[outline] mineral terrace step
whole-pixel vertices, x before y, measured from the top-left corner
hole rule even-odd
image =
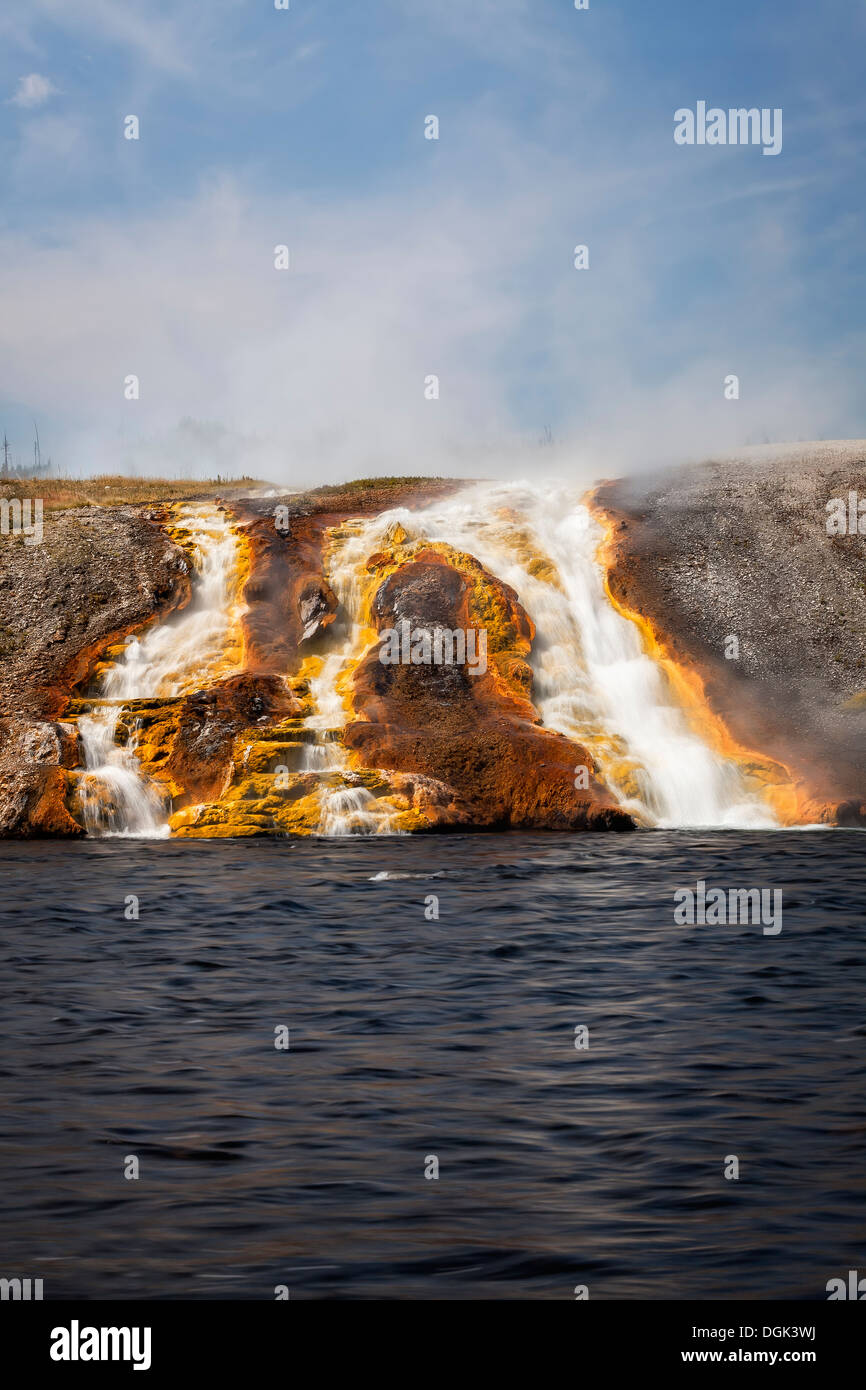
[[[302,767],[308,748],[318,746],[303,740],[257,740],[249,742],[243,755],[236,765],[236,774],[242,777],[249,773],[264,775],[274,772],[278,766],[283,765],[292,773],[314,773],[325,769]]]
[[[342,742],[343,729],[313,729],[298,723],[285,722],[278,726],[256,730],[256,742],[290,742],[295,741],[306,744]]]
[[[172,707],[182,702],[183,697],[153,697],[141,699],[79,698],[71,700],[63,717],[75,717],[79,715],[91,713],[96,710],[106,708],[126,709],[143,712],[156,711]]]

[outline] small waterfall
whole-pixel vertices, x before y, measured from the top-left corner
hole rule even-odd
[[[350,783],[353,775],[346,750],[334,736],[347,722],[347,708],[341,688],[342,678],[348,678],[367,646],[363,624],[363,591],[364,565],[372,550],[370,538],[375,532],[375,523],[361,520],[345,523],[332,533],[328,557],[328,581],[338,600],[337,617],[329,632],[340,645],[325,657],[318,672],[310,678],[309,687],[315,712],[304,720],[305,726],[315,733],[315,741],[305,745],[302,767],[320,774],[322,781],[319,793],[321,811],[318,833],[327,836],[397,833],[392,826],[398,812],[384,799],[375,797],[367,788]]]
[[[238,542],[231,525],[216,506],[194,507],[188,505],[178,508],[179,530],[187,532],[193,552],[193,592],[189,605],[164,623],[152,625],[140,639],[132,638],[119,661],[103,676],[102,693],[106,698],[129,700],[188,694],[240,665],[240,651],[232,651],[238,620],[243,607],[237,593]]]
[[[239,667],[241,655],[237,623],[242,609],[238,593],[237,539],[231,525],[217,507],[183,505],[176,510],[178,529],[187,535],[193,554],[193,592],[189,605],[162,624],[153,624],[141,638],[131,638],[119,660],[102,675],[90,714],[79,716],[78,726],[85,758],[79,793],[88,835],[157,838],[168,836],[167,811],[159,791],[144,779],[135,751],[138,732],[137,721],[125,714],[123,725],[129,731],[123,743],[116,741],[121,715],[137,701],[186,694]]]
[[[774,828],[778,822],[763,797],[746,786],[738,764],[717,754],[695,729],[669,689],[664,673],[644,650],[637,626],[615,610],[607,596],[597,554],[602,532],[575,490],[523,483],[478,485],[415,512],[400,508],[377,517],[366,538],[370,550],[383,544],[389,528],[399,521],[411,537],[439,541],[468,552],[515,589],[537,628],[532,660],[535,680],[533,699],[545,726],[575,739],[590,751],[619,803],[644,824],[659,827],[715,827]]]
[[[79,717],[78,726],[85,755],[87,773],[80,782],[80,800],[87,834],[93,836],[112,836],[136,838],[163,838],[169,834],[160,795],[142,776],[135,752],[135,732],[124,746],[116,743],[117,724],[121,711],[120,706],[106,706],[93,715]]]

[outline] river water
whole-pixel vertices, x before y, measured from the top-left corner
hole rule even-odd
[[[517,835],[198,842],[112,839],[0,845],[5,896],[0,911],[4,1116],[0,1177],[4,1276],[43,1277],[46,1296],[272,1299],[279,1283],[295,1298],[570,1298],[581,1283],[593,1298],[824,1298],[827,1280],[863,1266],[866,1255],[866,972],[863,837],[857,832],[642,832],[631,835]],[[676,927],[672,893],[700,878],[717,885],[783,889],[783,931],[770,937],[757,926]],[[739,1157],[739,1180],[724,1179],[728,1155]],[[140,1178],[124,1178],[126,1157],[138,1157]],[[588,1049],[573,1046],[577,1026],[589,1027]],[[289,1028],[289,1050],[273,1046],[278,1027]],[[428,897],[438,897],[439,920],[424,917]],[[439,1179],[424,1178],[430,1156],[439,1159]]]

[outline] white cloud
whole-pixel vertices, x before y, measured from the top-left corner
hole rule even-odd
[[[296,485],[380,472],[525,472],[520,450],[550,424],[560,445],[543,460],[595,473],[738,446],[750,439],[862,432],[861,335],[841,331],[833,353],[817,352],[806,331],[815,288],[801,270],[814,249],[802,229],[802,208],[818,172],[827,192],[848,170],[800,163],[786,178],[740,151],[727,160],[682,161],[670,138],[670,120],[641,123],[623,144],[622,131],[597,116],[605,69],[589,58],[563,87],[550,80],[569,66],[537,62],[549,40],[529,34],[528,0],[485,0],[476,11],[452,0],[427,16],[471,47],[493,34],[502,61],[545,72],[545,108],[530,128],[505,87],[450,105],[447,132],[434,149],[417,133],[417,152],[359,193],[275,193],[273,177],[253,187],[254,171],[197,188],[181,201],[156,201],[149,213],[63,214],[21,239],[0,231],[0,375],[6,398],[57,426],[50,452],[65,467],[187,473],[246,471]],[[101,0],[80,0],[75,17],[165,73],[209,68],[210,54],[186,1],[157,7],[158,24]],[[16,177],[53,188],[98,158],[98,142],[86,120],[61,128],[46,114],[29,121]],[[72,25],[72,11],[59,0],[35,0],[43,14]],[[832,252],[834,265],[857,246],[854,222]],[[741,377],[740,401],[724,401],[722,382],[729,372]],[[590,271],[573,269],[572,247],[590,245]],[[289,244],[292,269],[274,270],[273,247]],[[124,401],[123,378],[140,377],[141,400]],[[428,11],[419,0],[392,0],[414,20]],[[424,378],[439,375],[440,400],[424,400]],[[423,45],[427,26],[412,24],[413,41]],[[593,138],[574,139],[578,115]],[[394,32],[395,55],[402,57],[402,32]]]
[[[536,462],[592,474],[735,447],[750,439],[815,436],[857,425],[856,343],[822,366],[787,327],[795,259],[786,259],[784,276],[769,273],[780,248],[775,218],[742,247],[737,296],[725,284],[683,301],[677,314],[657,310],[657,268],[683,251],[666,243],[678,212],[670,189],[670,217],[656,229],[634,225],[626,210],[664,187],[663,176],[647,162],[612,182],[607,165],[579,174],[510,139],[482,175],[478,148],[465,154],[477,182],[442,185],[433,204],[423,179],[419,187],[331,200],[265,193],[226,178],[148,216],[82,221],[41,246],[0,236],[0,373],[7,397],[64,422],[63,442],[51,451],[66,467],[184,474],[244,471],[296,486],[379,472],[524,473],[521,439],[533,446],[549,421],[560,447]],[[574,205],[593,208],[590,271],[573,270]],[[725,402],[722,379],[731,371],[741,376],[741,400]],[[141,399],[125,401],[122,382],[129,373],[140,377]],[[291,270],[274,270],[274,246],[290,246]],[[424,378],[439,375],[440,400],[424,400]],[[566,401],[564,418],[548,413]],[[485,144],[487,124],[473,132]]]
[[[16,92],[10,100],[11,104],[27,109],[35,108],[44,104],[58,90],[50,79],[37,73],[32,73],[20,78]]]

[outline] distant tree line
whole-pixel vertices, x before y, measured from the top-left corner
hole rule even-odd
[[[8,439],[4,431],[2,450],[2,459],[0,459],[0,478],[14,478],[18,479],[44,477],[50,475],[52,468],[52,462],[50,456],[43,462],[38,432],[38,428],[34,425],[35,437],[33,447],[33,462],[24,464],[13,460]]]

